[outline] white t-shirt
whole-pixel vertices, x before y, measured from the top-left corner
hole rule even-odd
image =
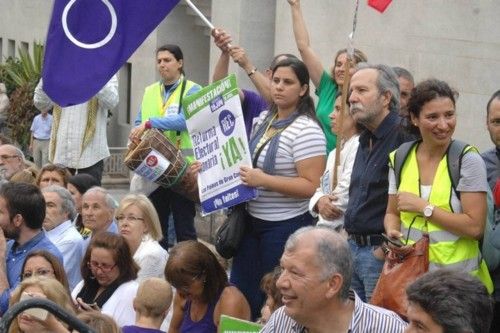
[[[275,170],[275,175],[289,177],[298,177],[298,175],[295,163],[302,160],[318,156],[326,156],[326,139],[318,123],[304,115],[301,115],[281,133],[276,157]],[[308,207],[309,199],[292,198],[285,195],[262,188],[258,188],[259,192],[258,197],[248,203],[248,210],[251,215],[259,219],[270,221],[280,221],[292,218],[302,214],[308,211]],[[257,161],[257,167],[262,168],[269,145],[269,142],[263,149]],[[253,134],[266,117],[267,111],[263,111],[252,128]]]
[[[126,325],[134,325],[136,313],[133,307],[133,300],[136,295],[138,287],[138,283],[134,280],[122,284],[117,288],[113,294],[101,308],[101,312],[113,318],[120,328]],[[81,280],[73,290],[71,295],[74,300],[83,287],[85,281]]]

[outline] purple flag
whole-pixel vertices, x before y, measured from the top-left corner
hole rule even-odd
[[[94,96],[119,69],[180,0],[55,0],[46,42],[43,71],[44,90],[53,101],[62,106],[79,104],[87,101]]]

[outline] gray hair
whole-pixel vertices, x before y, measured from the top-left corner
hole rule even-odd
[[[416,304],[436,322],[442,328],[444,333],[461,332],[488,333],[493,315],[493,302],[486,288],[478,278],[468,273],[450,269],[440,269],[435,271],[426,273],[406,288],[408,302]]]
[[[97,186],[94,186],[87,190],[83,195],[83,197],[87,196],[89,194],[96,192],[96,193],[100,193],[104,195],[106,204],[109,209],[115,209],[119,206],[117,202],[109,192],[105,188]]]
[[[76,210],[74,202],[70,192],[65,188],[58,185],[49,185],[41,190],[42,193],[56,193],[62,201],[61,206],[62,211],[68,214],[70,219],[73,220],[76,215]]]
[[[288,239],[285,245],[285,251],[293,251],[298,244],[298,239],[303,235],[310,233],[314,233],[316,244],[316,253],[317,263],[320,270],[322,279],[327,279],[336,274],[340,274],[343,278],[343,283],[340,290],[340,299],[347,299],[349,296],[349,291],[351,283],[353,271],[353,264],[352,257],[348,243],[340,234],[325,226],[310,226],[297,229]]]
[[[389,105],[389,111],[399,113],[400,107],[400,93],[399,84],[396,73],[392,68],[388,66],[383,64],[379,64],[375,65],[367,63],[359,63],[357,69],[358,71],[364,69],[375,69],[378,73],[377,80],[376,84],[380,94],[387,92],[391,93],[391,99]]]
[[[7,147],[12,150],[13,150],[15,155],[21,158],[23,162],[26,162],[25,156],[21,149],[18,147],[12,144],[5,144],[1,146]]]
[[[397,76],[397,78],[403,78],[411,82],[413,86],[415,84],[414,81],[413,75],[406,69],[401,67],[395,66],[396,67],[392,67]]]

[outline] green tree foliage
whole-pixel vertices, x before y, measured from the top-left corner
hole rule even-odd
[[[0,80],[6,83],[8,93],[11,92],[9,96],[10,100],[10,105],[6,122],[9,136],[20,144],[23,150],[29,145],[30,129],[32,120],[38,112],[33,103],[33,96],[34,90],[40,78],[43,60],[43,45],[35,42],[33,46],[33,52],[32,56],[28,51],[18,48],[19,58],[9,58],[4,65],[0,65]]]

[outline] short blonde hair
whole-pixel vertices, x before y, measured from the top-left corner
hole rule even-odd
[[[163,279],[154,277],[146,279],[140,283],[136,296],[133,302],[135,311],[140,315],[151,318],[158,318],[164,315],[170,307],[172,300],[172,288],[170,284]]]
[[[47,299],[55,303],[73,315],[75,314],[72,301],[67,289],[58,281],[56,279],[42,276],[35,276],[30,278],[23,280],[13,292],[9,302],[9,307],[10,307],[19,302],[23,291],[27,288],[33,286],[40,288],[43,292]],[[11,325],[8,333],[15,333],[20,331],[17,320],[14,320]]]
[[[94,311],[90,311],[86,312],[82,312],[76,317],[93,329],[97,333],[121,333],[121,330],[112,317],[109,316],[100,312]]]
[[[121,201],[116,211],[115,217],[123,213],[123,211],[132,206],[139,208],[144,215],[144,222],[148,228],[148,233],[153,240],[160,241],[163,237],[162,229],[159,218],[157,212],[155,208],[151,202],[145,195],[141,194],[127,194]]]

